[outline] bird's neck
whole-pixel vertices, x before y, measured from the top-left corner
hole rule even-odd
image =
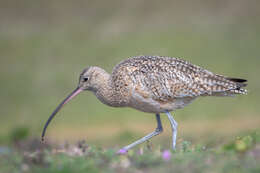
[[[102,81],[96,91],[94,91],[94,93],[99,100],[103,103],[109,106],[115,107],[119,107],[124,106],[124,104],[119,97],[118,93],[116,91],[113,86],[113,81],[112,83],[111,75],[108,73],[106,72],[102,74]]]

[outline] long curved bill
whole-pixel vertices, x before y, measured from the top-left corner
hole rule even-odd
[[[44,141],[44,138],[46,130],[49,124],[54,117],[63,106],[67,103],[74,97],[80,93],[82,91],[84,91],[79,87],[77,87],[74,91],[65,98],[58,106],[51,115],[47,121],[44,126],[44,128],[42,132],[42,141]]]

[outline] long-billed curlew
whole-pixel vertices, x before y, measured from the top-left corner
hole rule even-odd
[[[231,96],[237,94],[247,94],[246,90],[241,88],[246,86],[245,79],[231,78],[216,74],[181,59],[161,56],[137,56],[125,60],[114,67],[111,75],[101,68],[93,66],[87,68],[80,74],[78,86],[54,111],[49,118],[44,127],[42,134],[42,140],[44,140],[45,131],[48,125],[58,111],[70,100],[81,92],[81,91],[88,90],[92,91],[101,102],[112,107],[131,107],[144,112],[153,113],[156,115],[157,127],[155,131],[131,144],[124,147],[120,151],[125,152],[136,145],[144,142],[156,135],[160,134],[163,130],[160,118],[160,113],[166,113],[171,124],[172,132],[172,148],[175,149],[177,132],[177,123],[171,115],[170,112],[183,107],[190,103],[199,96]]]

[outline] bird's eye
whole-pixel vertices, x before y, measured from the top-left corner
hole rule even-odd
[[[84,77],[83,80],[84,82],[88,81],[88,77]]]

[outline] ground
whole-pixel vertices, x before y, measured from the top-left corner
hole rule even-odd
[[[118,154],[118,148],[106,148],[89,145],[84,141],[80,141],[75,144],[71,144],[67,143],[59,144],[42,143],[37,139],[25,139],[21,132],[16,132],[13,137],[14,143],[0,147],[0,173],[13,172],[11,173],[20,172],[28,173],[33,172],[47,173],[82,172],[108,172],[129,173],[174,172],[208,172],[212,173],[216,172],[231,173],[258,173],[260,169],[259,163],[260,159],[260,133],[253,132],[243,136],[239,136],[235,139],[221,145],[215,144],[213,146],[195,145],[188,141],[178,142],[176,151],[156,146],[149,142],[123,154]]]

